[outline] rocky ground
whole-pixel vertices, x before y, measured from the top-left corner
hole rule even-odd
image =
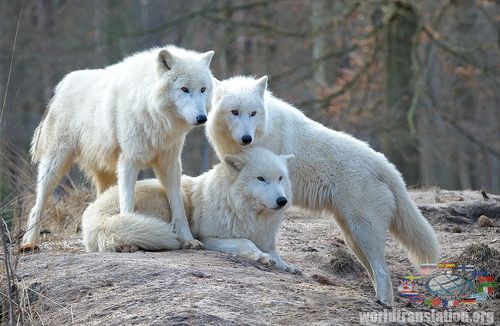
[[[17,287],[24,324],[57,325],[74,324],[81,325],[192,325],[257,325],[272,324],[295,325],[345,325],[358,324],[361,312],[379,311],[384,308],[374,302],[374,292],[368,276],[346,247],[333,219],[291,209],[282,227],[278,248],[284,259],[300,267],[304,275],[284,274],[258,264],[217,252],[187,250],[164,252],[104,253],[84,253],[77,234],[59,233],[53,230],[45,235],[39,252],[15,255],[11,259],[14,265]],[[442,261],[458,259],[470,244],[484,244],[500,252],[500,235],[498,226],[477,225],[479,215],[493,215],[499,198],[494,196],[488,201],[483,199],[479,192],[462,192],[432,191],[412,191],[412,195],[435,228],[443,248]],[[390,269],[396,298],[393,307],[409,311],[430,310],[420,305],[409,305],[397,295],[398,280],[404,275],[416,271],[396,242],[389,238],[386,245],[386,259]],[[495,299],[462,309],[494,311],[496,320],[500,321],[499,299]],[[500,264],[500,256],[486,256],[479,254],[484,263],[498,273]],[[500,225],[500,215],[489,216],[494,224]]]

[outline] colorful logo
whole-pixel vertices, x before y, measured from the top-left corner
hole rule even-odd
[[[420,267],[422,273],[405,275],[399,282],[398,287],[398,292],[400,296],[406,298],[410,302],[414,302],[433,307],[453,308],[461,305],[476,304],[481,301],[484,301],[493,296],[498,289],[499,285],[494,276],[488,272],[472,265],[459,264],[455,262],[444,262],[436,264],[422,264]]]

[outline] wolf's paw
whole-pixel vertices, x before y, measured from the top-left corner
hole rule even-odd
[[[255,257],[255,261],[263,265],[272,266],[276,265],[276,263],[269,254],[262,254],[261,255],[257,255],[257,257]]]
[[[285,270],[285,272],[297,275],[302,275],[302,271],[297,267],[293,265],[289,265]]]
[[[204,247],[203,243],[195,239],[190,240],[182,241],[182,249],[204,249]]]
[[[135,245],[118,245],[120,246],[116,246],[115,249],[116,252],[125,252],[132,253],[137,251],[140,249]]]
[[[391,309],[392,307],[390,303],[386,303],[381,300],[382,299],[377,298],[375,301],[376,303],[380,305],[384,308],[387,309]]]
[[[19,252],[22,253],[34,252],[38,250],[39,250],[39,246],[35,243],[24,243],[20,245]]]
[[[272,257],[272,256],[266,253],[262,253],[264,254],[258,256],[256,259],[256,261],[264,265],[266,265],[272,267],[276,266],[276,262]]]
[[[277,269],[284,272],[293,274],[298,275],[302,275],[302,271],[297,267],[295,265],[289,264],[282,262],[281,262],[277,264]]]

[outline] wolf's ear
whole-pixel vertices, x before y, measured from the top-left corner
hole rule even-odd
[[[256,87],[259,92],[263,97],[267,88],[268,76],[266,75],[262,76],[264,77],[259,78],[256,82]]]
[[[295,158],[295,155],[291,154],[287,155],[280,155],[284,160],[287,163],[289,163],[289,161]]]
[[[212,50],[207,52],[206,52],[202,54],[202,58],[203,62],[205,62],[207,66],[210,66],[211,61],[214,55],[214,51]]]
[[[174,63],[175,59],[174,55],[167,49],[162,49],[159,53],[158,55],[159,71],[164,70],[171,70]]]
[[[246,163],[245,159],[242,156],[228,154],[224,156],[224,160],[226,164],[229,168],[237,171],[241,171],[245,165]]]
[[[224,91],[221,85],[222,84],[220,80],[219,80],[214,77],[212,77],[213,87],[214,90],[213,94],[213,99],[216,101],[220,100],[220,99],[222,96]]]

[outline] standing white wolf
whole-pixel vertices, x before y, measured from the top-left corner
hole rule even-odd
[[[93,178],[98,195],[118,181],[121,213],[129,213],[134,211],[134,187],[140,169],[152,167],[166,192],[177,233],[185,247],[200,247],[201,243],[192,237],[185,214],[180,191],[181,166],[180,157],[186,134],[195,125],[203,124],[212,98],[212,77],[209,67],[214,52],[199,53],[170,45],[163,48],[155,48],[135,54],[116,64],[100,69],[74,71],[67,75],[57,86],[46,115],[35,131],[32,143],[31,154],[34,162],[39,162],[36,203],[31,211],[22,245],[25,250],[36,246],[40,225],[40,220],[46,200],[60,179],[70,168],[73,162],[78,161],[82,169]]]
[[[297,268],[284,262],[276,251],[276,236],[286,208],[290,206],[292,193],[286,162],[293,156],[278,156],[265,149],[255,147],[247,150],[240,155],[227,155],[222,163],[218,164],[211,170],[195,178],[183,176],[181,180],[184,204],[193,234],[202,241],[207,249],[227,252],[266,263],[275,264],[278,269],[295,273],[300,272]],[[170,223],[169,204],[164,191],[156,179],[137,181],[135,201],[136,213],[119,214],[117,187],[110,188],[85,210],[82,217],[82,227],[83,241],[87,251],[133,251],[139,248],[149,250],[174,249],[180,248],[180,244],[173,232]]]
[[[276,153],[291,153],[296,157],[289,166],[294,196],[294,204],[307,209],[327,212],[334,215],[347,243],[369,273],[375,288],[378,302],[388,304],[392,303],[392,291],[390,275],[384,259],[384,249],[387,230],[406,247],[412,262],[417,263],[435,261],[439,254],[439,246],[435,232],[410,198],[400,173],[384,156],[370,148],[367,144],[344,133],[332,130],[306,117],[302,112],[267,92],[267,76],[257,80],[247,77],[236,77],[217,83],[207,127],[207,134],[220,159],[225,155],[239,153],[242,148],[251,144],[264,147]]]

